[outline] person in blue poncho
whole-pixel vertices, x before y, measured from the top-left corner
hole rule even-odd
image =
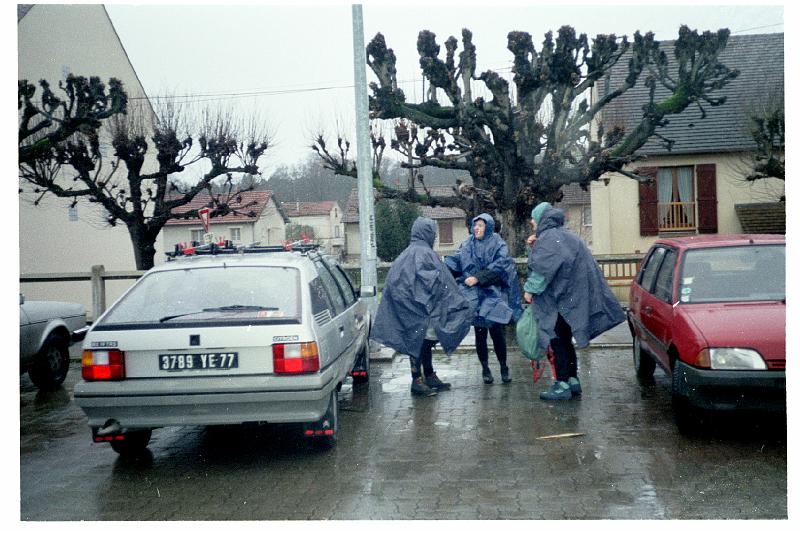
[[[577,359],[573,338],[578,348],[586,347],[590,340],[626,320],[624,312],[608,285],[599,266],[584,242],[575,234],[564,227],[565,217],[563,211],[552,207],[549,203],[544,202],[535,206],[531,214],[531,225],[536,233],[527,239],[531,248],[528,259],[528,277],[524,286],[524,300],[532,304],[539,327],[539,344],[544,351],[550,346],[554,353],[556,379],[549,390],[539,393],[542,400],[568,400],[583,393],[577,374]]]
[[[475,327],[476,349],[482,368],[482,376],[485,383],[490,385],[494,380],[488,362],[487,335],[491,335],[494,351],[500,365],[501,379],[505,384],[511,381],[510,373],[507,365],[507,351],[504,326],[522,315],[520,288],[515,265],[509,255],[506,243],[495,231],[495,223],[493,217],[485,212],[472,219],[471,228],[471,236],[462,243],[456,254],[445,258],[445,263],[460,283],[464,296],[469,300],[475,311],[472,323]]]
[[[410,244],[394,261],[386,277],[379,306],[371,332],[371,338],[402,353],[410,356],[412,381],[411,392],[416,395],[433,396],[439,391],[450,389],[450,384],[441,381],[434,371],[432,361],[432,349],[438,340],[447,354],[453,352],[468,333],[472,316],[472,311],[468,302],[461,294],[453,277],[438,255],[433,250],[436,233],[435,221],[419,216],[412,225]]]

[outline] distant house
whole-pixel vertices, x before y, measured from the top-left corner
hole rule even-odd
[[[437,233],[433,249],[442,256],[453,253],[469,235],[468,229],[465,222],[466,214],[461,208],[420,206],[422,216],[433,219],[437,224]],[[345,229],[346,249],[346,260],[351,261],[357,261],[360,256],[360,234],[358,200],[358,190],[354,188],[349,196],[343,220]],[[453,194],[451,187],[428,187],[433,196],[444,196]]]
[[[209,231],[217,239],[230,240],[237,244],[245,244],[259,242],[263,245],[280,245],[286,240],[286,224],[290,221],[278,206],[270,190],[260,190],[243,192],[236,196],[242,200],[229,203],[231,209],[240,212],[211,218],[209,222]],[[162,240],[167,251],[174,249],[174,244],[193,241],[203,242],[205,232],[201,219],[170,219],[162,230]],[[191,202],[172,211],[176,214],[211,206],[211,197],[205,192],[197,195]],[[256,203],[249,207],[252,202]]]
[[[591,194],[589,190],[583,190],[577,182],[563,186],[561,189],[563,196],[560,202],[555,203],[554,206],[564,211],[566,218],[566,226],[572,231],[582,238],[589,248],[592,249],[592,219]]]
[[[42,79],[49,81],[55,93],[61,96],[57,83],[69,75],[98,76],[106,85],[111,77],[121,80],[130,99],[129,108],[137,106],[142,120],[153,120],[153,109],[104,6],[99,4],[17,4],[18,78],[37,84]],[[19,216],[19,265],[21,274],[64,272],[89,273],[93,265],[103,265],[107,271],[136,269],[130,236],[124,223],[111,227],[107,224],[105,210],[98,204],[82,199],[72,208],[69,201],[49,195],[42,196],[28,187],[18,196]],[[61,282],[57,283],[24,283],[21,288],[28,299],[56,299],[80,302],[89,310],[92,306],[91,293],[86,282]],[[111,303],[130,285],[131,280],[108,282],[107,299]],[[100,137],[100,151],[113,154],[109,139]],[[71,176],[61,176],[64,180],[71,184]],[[155,260],[160,261],[163,255],[159,253]]]
[[[655,184],[645,185],[619,174],[607,174],[607,186],[603,181],[593,182],[591,188],[593,251],[597,254],[621,254],[645,251],[656,238],[665,235],[689,235],[701,233],[739,233],[753,227],[744,217],[752,220],[754,211],[765,209],[764,215],[756,214],[755,219],[767,217],[774,223],[767,227],[760,225],[758,231],[785,232],[785,217],[774,213],[784,211],[784,206],[768,201],[783,194],[784,181],[771,179],[748,183],[741,178],[748,169],[746,155],[756,147],[747,130],[747,114],[753,105],[763,101],[774,91],[782,92],[784,84],[784,34],[730,36],[726,49],[720,55],[721,63],[740,71],[740,75],[714,95],[728,98],[721,107],[704,105],[708,116],[701,118],[701,112],[695,104],[677,116],[669,116],[669,125],[658,130],[658,134],[675,142],[669,151],[658,138],[649,140],[640,151],[647,158],[630,165],[627,169],[655,179]],[[648,88],[639,84],[604,108],[601,118],[606,131],[619,124],[629,131],[638,123],[643,105],[648,101]],[[616,87],[627,74],[627,61],[623,59],[611,72],[606,83],[599,83],[601,94]],[[673,58],[674,42],[663,42],[660,48]],[[656,89],[656,99],[665,97],[665,90]]]
[[[289,219],[291,225],[288,232],[293,238],[292,227],[300,229],[310,228],[311,232],[309,236],[314,242],[318,243],[330,254],[338,257],[344,253],[345,239],[345,232],[342,220],[343,213],[337,201],[320,201],[316,202],[283,202],[281,206],[283,211]]]

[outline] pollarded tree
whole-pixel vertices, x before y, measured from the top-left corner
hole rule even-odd
[[[548,31],[538,52],[529,33],[517,31],[508,33],[508,48],[514,57],[513,86],[494,71],[476,72],[476,51],[470,30],[462,30],[461,51],[457,56],[458,40],[451,36],[445,43],[445,59],[439,58],[441,48],[432,32],[421,31],[417,43],[422,73],[431,88],[422,103],[409,103],[397,83],[396,57],[379,32],[367,46],[367,61],[379,81],[371,84],[370,110],[373,118],[398,120],[392,147],[411,160],[402,165],[421,168],[427,166],[469,171],[473,186],[455,186],[455,197],[437,198],[413,188],[399,193],[378,183],[378,194],[424,203],[464,207],[469,217],[481,210],[493,212],[503,223],[502,231],[514,253],[520,252],[531,207],[541,201],[557,201],[561,186],[576,182],[585,187],[608,171],[620,172],[640,181],[649,179],[626,171],[624,167],[636,159],[636,151],[666,123],[669,116],[683,111],[692,104],[718,106],[726,99],[713,95],[738,74],[719,62],[718,57],[728,41],[729,30],[699,34],[683,25],[675,45],[675,58],[668,59],[651,33],[634,35],[633,41],[613,35],[599,35],[592,40],[565,25],[555,37]],[[601,120],[603,108],[642,81],[650,90],[650,101],[643,107],[638,125],[629,132],[616,127],[606,131]],[[610,69],[620,61],[627,62],[628,75],[616,86],[597,92]],[[669,96],[658,101],[654,95],[658,84],[668,89]],[[481,82],[488,97],[479,96],[475,82]]]
[[[142,109],[132,110],[121,82],[112,78],[107,87],[98,78],[69,75],[59,86],[63,95],[56,95],[47,81],[41,79],[38,99],[36,87],[26,80],[18,81],[20,193],[33,193],[37,205],[43,196],[50,194],[75,204],[82,199],[101,205],[107,214],[105,222],[112,226],[121,222],[126,225],[132,242],[137,269],[147,270],[153,266],[157,236],[168,220],[199,218],[197,208],[175,215],[172,210],[188,203],[200,193],[206,190],[210,196],[211,218],[234,212],[228,203],[237,204],[237,213],[254,216],[253,204],[242,204],[238,194],[244,190],[234,183],[236,175],[259,175],[258,161],[269,147],[270,139],[254,119],[246,125],[237,125],[230,113],[205,110],[200,117],[193,133],[187,133],[187,117],[181,106],[168,102],[159,108],[157,117],[147,116]],[[175,178],[192,169],[198,170],[188,186]],[[109,138],[113,153],[103,148],[102,138]],[[225,184],[211,192],[214,180]]]
[[[783,85],[769,93],[763,102],[755,103],[748,112],[748,130],[755,143],[756,147],[752,155],[752,169],[746,176],[746,181],[754,181],[769,178],[776,178],[785,181],[785,110]]]

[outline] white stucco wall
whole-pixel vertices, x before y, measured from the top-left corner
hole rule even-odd
[[[278,211],[274,199],[270,198],[269,202],[263,211],[261,216],[255,224],[254,231],[255,231],[254,240],[260,241],[262,245],[275,245],[282,244],[286,239],[286,225],[283,218]]]
[[[18,77],[35,83],[45,78],[54,86],[69,73],[87,76],[98,75],[105,84],[111,76],[120,79],[131,96],[143,96],[144,92],[102,5],[53,5],[36,4],[18,24]],[[107,270],[135,270],[134,251],[125,225],[110,228],[103,223],[103,210],[85,201],[79,202],[76,221],[69,221],[68,202],[52,197],[44,199],[39,207],[33,205],[34,195],[19,195],[20,273],[66,272],[89,272],[92,265],[103,264]],[[21,288],[29,299],[56,299],[78,301],[91,308],[91,296],[88,291],[88,283],[70,283],[24,284]],[[129,286],[130,282],[109,283],[107,298],[111,303]],[[157,242],[157,259],[163,255],[163,247]]]
[[[591,183],[591,196],[593,219],[593,253],[598,254],[644,253],[658,237],[642,237],[639,233],[638,181],[618,174],[608,174],[609,182],[607,187],[602,180]],[[749,183],[742,180],[741,176],[745,166],[742,156],[738,154],[651,157],[637,166],[676,166],[706,164],[716,164],[717,208],[718,234],[740,233],[742,229],[734,208],[734,204],[775,201],[784,189],[782,180],[772,179]]]

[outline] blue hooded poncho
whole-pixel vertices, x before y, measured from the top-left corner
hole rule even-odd
[[[410,244],[394,261],[386,277],[380,303],[371,332],[371,338],[404,354],[418,357],[428,326],[432,327],[445,352],[452,353],[469,332],[473,312],[468,303],[457,288],[457,283],[437,254],[432,249],[436,233],[435,222],[428,218],[418,217],[412,227]]]
[[[495,324],[507,324],[518,319],[522,314],[520,290],[516,267],[508,252],[507,245],[499,235],[494,232],[495,222],[491,215],[483,213],[472,219],[472,226],[480,219],[487,225],[482,239],[477,239],[474,234],[462,243],[455,255],[446,257],[445,264],[459,277],[461,291],[476,311],[472,324],[479,327],[489,327]],[[494,274],[497,283],[484,285],[479,284],[469,287],[463,284],[464,279],[487,270]]]
[[[533,306],[539,326],[539,346],[546,350],[552,338],[556,336],[554,330],[558,314],[562,315],[571,328],[578,348],[586,347],[590,340],[625,320],[625,313],[611,291],[598,264],[585,244],[577,235],[564,228],[564,212],[548,206],[542,211],[537,226],[537,239],[528,257],[528,267],[529,277],[533,271],[543,277],[546,284],[543,292],[534,297]]]

